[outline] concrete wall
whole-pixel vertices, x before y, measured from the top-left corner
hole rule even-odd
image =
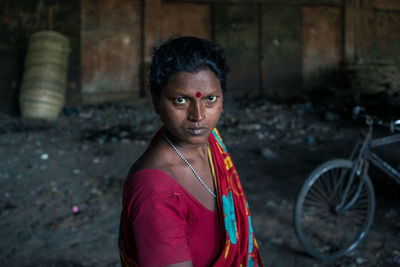
[[[82,76],[82,103],[92,103],[119,100],[130,98],[136,98],[139,94],[139,89],[140,81],[139,68],[141,60],[140,54],[141,42],[141,4],[139,0],[82,0],[81,58]]]
[[[135,98],[148,94],[145,87],[146,81],[146,72],[151,60],[151,52],[153,45],[165,40],[172,35],[193,35],[205,38],[210,38],[211,29],[210,10],[208,5],[185,3],[180,4],[174,3],[166,3],[160,0],[149,0],[145,1],[135,0],[82,0],[81,62],[82,70],[82,103],[94,103]]]
[[[363,61],[384,60],[390,59],[394,61],[398,69],[400,70],[400,0],[378,0],[370,1],[361,2],[357,5],[358,9],[358,13],[355,17],[355,36],[356,58]]]
[[[302,72],[303,78],[302,87],[306,89],[309,88],[314,88],[324,84],[324,80],[329,76],[331,72],[338,68],[340,62],[343,58],[341,49],[343,42],[342,30],[341,7],[314,6],[302,8]]]
[[[260,38],[261,40],[261,79],[262,87],[261,94],[268,97],[287,98],[300,91],[302,76],[302,29],[302,16],[301,7],[292,5],[291,6],[283,5],[262,5],[261,26],[262,29]]]
[[[67,104],[71,105],[129,99],[146,96],[146,74],[151,58],[151,47],[175,34],[192,35],[215,40],[225,48],[232,71],[228,84],[231,98],[267,96],[286,99],[301,94],[303,89],[320,88],[325,87],[330,75],[338,68],[341,61],[371,61],[391,59],[400,70],[400,0],[145,0],[75,0],[64,2],[53,0],[32,1],[7,1],[0,2],[0,110],[17,110],[18,91],[23,71],[23,62],[29,34],[37,30],[52,27],[71,38],[71,49],[67,98]],[[51,21],[48,13],[51,8],[53,16]]]

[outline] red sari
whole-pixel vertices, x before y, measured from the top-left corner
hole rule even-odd
[[[212,266],[220,267],[231,266],[247,266],[251,267],[256,266],[263,266],[259,250],[251,223],[251,219],[247,201],[244,194],[237,172],[217,130],[218,129],[214,129],[208,138],[214,170],[213,171],[215,175],[218,207],[218,211],[222,235],[223,245],[220,250],[221,252]],[[139,266],[138,264],[127,257],[124,243],[120,237],[119,243],[122,266]],[[161,132],[159,131],[155,137]]]
[[[216,128],[209,137],[209,143],[211,148],[214,166],[217,178],[218,198],[218,202],[219,214],[223,214],[220,219],[225,231],[225,244],[221,254],[214,264],[215,267],[224,266],[263,266],[258,246],[253,232],[248,204],[235,167],[232,162],[231,158]]]

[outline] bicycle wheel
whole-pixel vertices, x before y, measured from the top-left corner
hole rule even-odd
[[[326,162],[318,167],[309,175],[300,191],[296,201],[294,212],[294,222],[296,234],[301,244],[308,253],[317,259],[329,261],[340,258],[353,249],[359,244],[369,230],[373,220],[375,205],[375,198],[373,186],[369,177],[366,175],[362,177],[355,173],[354,178],[350,180],[350,175],[352,171],[353,164],[350,160],[340,159],[335,159]]]

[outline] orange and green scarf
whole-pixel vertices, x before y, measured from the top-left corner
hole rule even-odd
[[[224,247],[220,255],[214,264],[215,267],[232,266],[247,266],[251,267],[259,266],[263,266],[258,246],[255,237],[251,222],[249,207],[235,167],[232,162],[231,158],[217,130],[215,128],[210,135],[208,140],[210,145],[215,172],[218,191],[218,206],[220,217],[220,221],[224,228],[225,232],[223,237],[224,243]]]

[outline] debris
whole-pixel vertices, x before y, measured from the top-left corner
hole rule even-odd
[[[79,212],[79,207],[75,205],[72,207],[72,212],[75,214]]]
[[[47,160],[49,157],[50,156],[46,153],[45,153],[40,156],[41,160]]]
[[[92,118],[93,114],[92,111],[87,111],[89,112],[81,112],[79,113],[79,117],[86,119]]]
[[[308,136],[306,140],[306,142],[309,146],[310,145],[314,143],[314,138],[312,136]]]
[[[8,179],[10,176],[9,172],[5,171],[6,170],[1,170],[0,173],[0,179]]]
[[[270,149],[268,148],[264,148],[262,151],[262,155],[263,157],[269,159],[278,157],[277,156],[277,154]]]
[[[278,206],[280,205],[275,202],[271,200],[267,200],[265,203],[266,208],[267,207],[274,208],[280,207]]]
[[[357,257],[356,259],[356,263],[360,265],[365,263],[369,262],[369,259]]]
[[[314,107],[313,107],[309,104],[304,104],[300,106],[302,110],[303,110],[310,113],[314,113],[315,111]]]
[[[400,251],[395,250],[392,252],[393,256],[393,263],[397,265],[400,265]]]
[[[272,244],[279,246],[283,245],[284,241],[283,238],[279,237],[273,237],[275,238],[271,238],[270,243],[271,241],[271,245]]]
[[[71,117],[69,116],[77,115],[79,112],[77,108],[73,107],[69,108],[63,108],[63,112],[66,117]]]
[[[393,208],[388,211],[390,212],[387,212],[384,216],[384,218],[388,219],[395,218],[397,215],[397,213]]]
[[[339,119],[339,115],[338,115],[335,113],[327,111],[326,113],[325,111],[325,120],[329,121],[330,122],[335,121]]]

